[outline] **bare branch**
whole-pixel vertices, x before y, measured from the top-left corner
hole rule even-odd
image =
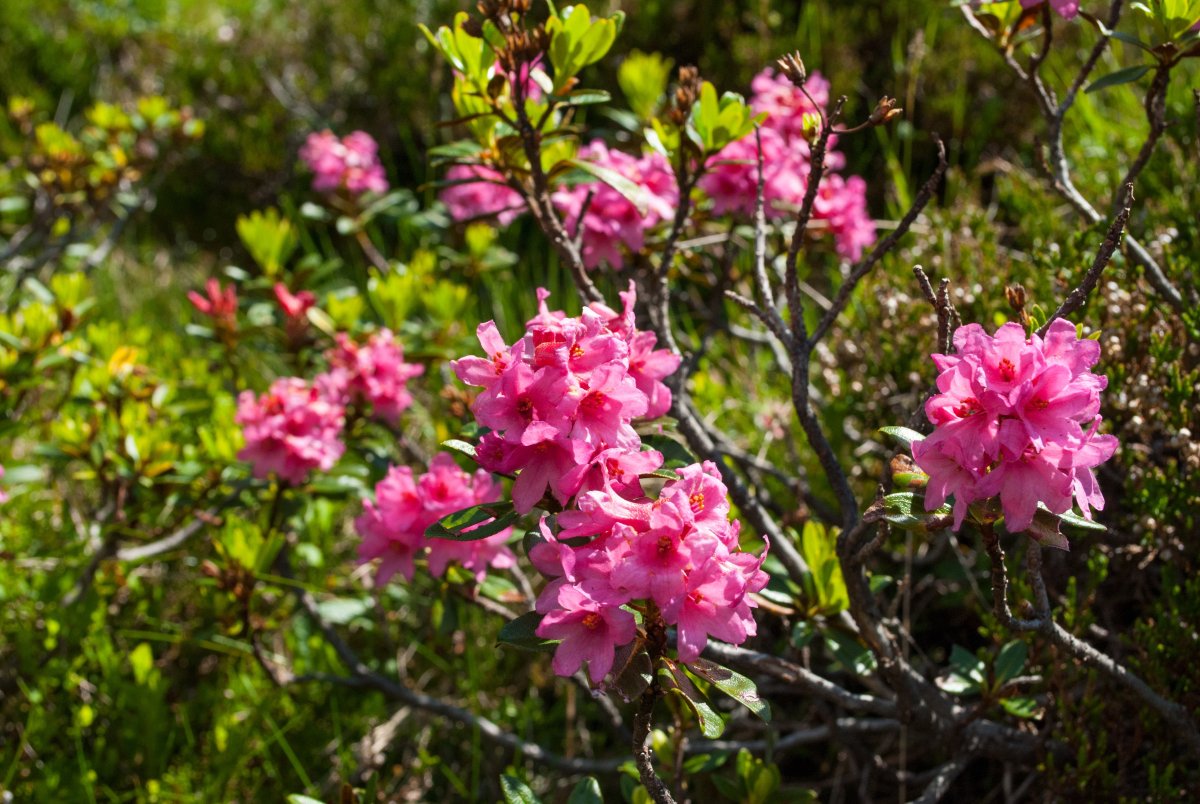
[[[1097,285],[1101,274],[1110,261],[1121,241],[1121,237],[1129,218],[1133,199],[1133,184],[1125,184],[1123,201],[1093,262],[1080,284],[1071,291],[1063,302],[1049,317],[1045,323],[1037,332],[1044,337],[1054,319],[1066,317],[1080,308]]]

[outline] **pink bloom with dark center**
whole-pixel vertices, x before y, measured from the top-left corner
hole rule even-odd
[[[329,470],[343,454],[344,446],[340,439],[344,421],[342,406],[325,398],[317,388],[297,377],[276,379],[267,393],[257,397],[248,390],[239,396],[236,422],[242,425],[246,445],[238,454],[239,459],[252,462],[255,477],[264,478],[276,474],[281,481],[295,485],[303,483],[312,469]]]
[[[546,615],[535,632],[543,638],[563,640],[556,650],[552,665],[556,674],[569,677],[579,670],[585,661],[588,665],[588,673],[593,683],[598,684],[611,669],[614,661],[616,647],[630,642],[636,634],[636,623],[632,614],[613,604],[602,585],[585,583],[575,586],[564,586],[557,595],[559,608]]]

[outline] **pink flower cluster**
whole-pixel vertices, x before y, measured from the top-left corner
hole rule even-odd
[[[805,115],[816,114],[828,104],[830,84],[817,73],[810,75],[802,91],[783,75],[767,69],[753,79],[750,103],[755,112],[768,115],[759,130],[762,150],[765,213],[768,219],[779,219],[793,214],[802,204],[811,170],[811,149],[805,134]],[[844,157],[834,149],[836,138],[831,136],[826,155],[826,168],[812,218],[824,222],[834,236],[837,253],[855,261],[875,239],[874,225],[866,210],[865,183],[860,177],[844,178],[834,172],[845,167]],[[756,206],[758,171],[758,141],[753,133],[727,146],[710,160],[707,173],[700,180],[699,187],[711,198],[715,214],[753,215]]]
[[[276,380],[264,395],[257,397],[250,391],[243,391],[239,398],[236,422],[242,425],[245,446],[238,454],[239,459],[252,462],[255,477],[265,478],[274,472],[282,481],[292,484],[303,483],[312,469],[328,470],[337,462],[345,448],[340,439],[344,423],[344,411],[342,406],[325,398],[318,388],[295,376]]]
[[[451,183],[442,190],[439,198],[445,204],[452,219],[462,221],[495,216],[497,223],[505,228],[525,211],[524,201],[519,194],[505,183],[503,178],[496,170],[483,166],[454,165],[447,173],[446,180]]]
[[[383,167],[378,158],[378,145],[370,135],[362,131],[355,131],[340,139],[329,130],[310,134],[299,154],[314,174],[313,189],[319,192],[334,192],[342,189],[355,196],[368,192],[385,193],[389,187]]]
[[[341,440],[347,405],[370,405],[374,417],[394,424],[413,401],[405,383],[410,379],[424,373],[423,365],[404,363],[402,348],[387,329],[372,334],[363,344],[355,343],[344,333],[338,334],[336,347],[328,352],[329,370],[316,376],[311,384],[298,377],[279,378],[261,397],[245,390],[239,397],[236,422],[242,425],[245,445],[237,457],[252,463],[255,476],[264,479],[273,473],[283,481],[294,485],[303,483],[312,470],[328,471],[343,454],[345,447]]]
[[[1049,0],[1049,3],[1055,13],[1065,19],[1072,19],[1078,14],[1080,6],[1080,0]],[[1042,5],[1047,0],[1021,0],[1021,6],[1025,9],[1033,8]]]
[[[940,373],[937,380],[938,393],[926,403],[926,415],[936,427],[934,434],[912,446],[917,465],[930,476],[924,502],[928,511],[940,507],[951,494],[954,498],[954,527],[959,529],[972,502],[998,496],[1009,533],[1029,529],[1040,502],[1055,515],[1069,511],[1074,500],[1088,519],[1092,508],[1103,509],[1104,500],[1092,469],[1112,457],[1119,443],[1114,436],[1098,434],[1100,393],[1107,385],[1106,378],[1089,370],[1098,362],[1101,350],[1096,340],[1078,340],[1074,324],[1059,318],[1050,325],[1045,337],[1027,336],[1021,324],[1007,323],[991,337],[977,324],[964,325],[953,334],[956,354],[932,356]]]
[[[612,485],[641,494],[638,476],[662,465],[662,455],[652,451],[641,452],[641,440],[629,422],[635,419],[660,417],[670,406],[671,394],[661,380],[676,369],[680,360],[666,349],[657,349],[654,333],[637,331],[632,320],[636,294],[631,287],[622,297],[626,308],[620,314],[601,304],[589,305],[578,318],[547,310],[548,292],[539,288],[540,313],[527,324],[527,334],[511,346],[505,344],[493,321],[480,325],[477,332],[485,357],[465,357],[451,363],[461,381],[484,389],[471,405],[478,423],[490,429],[476,449],[481,467],[499,473],[519,472],[511,493],[517,510],[524,514],[537,505],[548,489],[562,506],[581,491]]]
[[[596,140],[580,149],[579,158],[616,173],[633,183],[639,189],[638,205],[608,184],[597,180],[559,188],[551,198],[562,217],[569,233],[582,232],[582,257],[586,267],[593,268],[605,263],[618,270],[623,267],[625,259],[621,246],[636,253],[645,246],[646,232],[674,216],[679,196],[674,174],[665,157],[655,151],[639,157],[616,150],[609,150],[602,141]]]
[[[534,565],[551,580],[539,596],[536,609],[545,615],[536,631],[540,637],[560,640],[552,665],[558,675],[573,675],[586,660],[592,683],[598,683],[612,670],[616,648],[634,641],[637,623],[627,604],[651,601],[667,625],[676,626],[678,658],[683,662],[696,661],[710,636],[738,645],[756,633],[751,594],[761,590],[769,579],[761,567],[767,551],[758,557],[740,550],[738,522],[730,522],[726,489],[714,464],[707,462],[678,469],[679,479],[666,482],[656,500],[623,495],[611,486],[581,494],[576,508],[557,515],[560,532],[554,536],[543,518],[540,529],[544,538],[529,553]],[[584,536],[589,540],[575,548],[567,542]]]
[[[346,333],[338,333],[336,347],[327,353],[330,369],[316,378],[316,382],[329,398],[342,405],[357,404],[370,404],[375,418],[394,424],[398,423],[401,414],[411,406],[413,399],[407,388],[407,381],[424,373],[424,366],[404,362],[403,349],[390,330],[384,329],[373,334],[362,344],[355,343]]]
[[[505,544],[512,531],[508,528],[483,539],[464,541],[425,538],[425,529],[451,513],[483,503],[499,501],[502,488],[486,471],[464,472],[446,452],[434,457],[426,474],[415,477],[410,467],[391,467],[386,477],[375,486],[375,501],[364,500],[364,512],[354,522],[363,541],[359,549],[360,563],[381,558],[375,584],[382,585],[398,572],[411,582],[414,572],[414,559],[427,552],[430,572],[440,578],[451,561],[456,561],[482,581],[489,566],[500,569],[512,567],[516,558]]]

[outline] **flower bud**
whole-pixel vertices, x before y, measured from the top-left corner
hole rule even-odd
[[[897,100],[884,95],[877,103],[869,118],[870,125],[881,125],[889,122],[899,116],[904,111],[896,106]]]

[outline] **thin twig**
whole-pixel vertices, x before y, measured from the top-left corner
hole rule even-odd
[[[1044,337],[1054,319],[1066,317],[1081,307],[1099,282],[1100,276],[1118,247],[1130,214],[1133,197],[1133,184],[1126,184],[1123,201],[1108,230],[1106,237],[1090,267],[1080,284],[1071,291],[1059,307],[1050,315],[1045,323],[1037,332]]]

